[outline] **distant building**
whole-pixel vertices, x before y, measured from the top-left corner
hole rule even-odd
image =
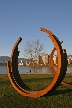
[[[28,65],[30,64],[28,60],[26,60],[26,66],[30,66]]]
[[[53,56],[54,64],[57,64],[57,56],[55,55]]]
[[[39,56],[37,56],[37,60],[36,63],[38,64],[42,64],[43,62],[42,63],[42,58],[39,54]]]
[[[67,60],[68,60],[68,64],[72,64],[72,56],[69,56]]]
[[[26,66],[33,66],[34,64],[33,60],[26,60]]]
[[[42,56],[43,63],[46,65],[47,64],[49,64],[49,56],[50,55],[46,54]]]
[[[17,65],[22,66],[24,65],[22,59],[21,62]]]

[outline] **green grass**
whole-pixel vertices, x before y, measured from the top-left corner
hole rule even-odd
[[[68,64],[68,67],[72,67],[72,64]]]
[[[24,97],[17,92],[12,86],[9,80],[7,75],[5,74],[0,74],[0,108],[72,108],[72,88],[69,88],[61,84],[57,89],[48,94],[48,96],[40,97],[35,99],[33,98],[28,97]],[[34,90],[36,90],[43,89],[48,86],[48,85],[51,81],[53,78],[54,77],[50,74],[21,74],[21,77],[26,84]],[[72,82],[72,74],[68,73],[70,74],[67,74],[64,80],[64,81],[71,82]]]

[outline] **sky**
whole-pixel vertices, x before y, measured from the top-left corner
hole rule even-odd
[[[44,45],[44,49],[45,53],[50,54],[54,46],[53,45],[53,44],[49,38],[47,34],[41,31],[40,32],[40,27],[46,28],[47,29],[51,31],[57,36],[60,41],[63,41],[62,47],[65,49],[66,49],[67,54],[72,54],[72,0],[0,0],[0,56],[11,56],[12,49],[14,44],[18,38],[18,37],[22,37],[22,41],[19,45],[19,49],[20,53],[19,57],[24,57],[24,48],[28,40],[32,41],[33,40],[39,39],[42,44]]]

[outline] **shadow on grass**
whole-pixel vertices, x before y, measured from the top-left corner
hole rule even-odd
[[[47,77],[49,78],[35,78],[23,79],[22,80],[26,82],[32,82],[35,81],[33,82],[37,81],[35,82],[39,81],[37,82],[41,81],[52,80],[54,78],[51,77]]]
[[[22,78],[21,79],[26,82],[38,81],[43,80],[41,81],[48,80],[52,80],[54,78],[52,77],[49,77],[45,78],[27,78],[29,79],[25,78],[26,79]],[[9,78],[8,80],[0,80],[0,84],[1,82],[4,83],[9,82]]]
[[[70,93],[72,92],[72,89],[67,89],[63,90],[54,90],[47,94],[42,97],[51,96],[63,94]]]
[[[72,78],[72,76],[65,76],[65,78]]]

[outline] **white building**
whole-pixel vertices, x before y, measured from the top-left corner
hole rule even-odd
[[[39,54],[37,57],[36,63],[38,64],[42,64],[42,58]]]
[[[53,56],[54,64],[57,64],[57,56],[55,55]]]
[[[49,63],[49,56],[50,55],[46,54],[42,56],[42,60],[45,65]]]
[[[72,56],[68,57],[68,64],[71,64],[72,62]]]
[[[21,62],[17,65],[22,66],[23,66],[23,63],[21,59]]]

